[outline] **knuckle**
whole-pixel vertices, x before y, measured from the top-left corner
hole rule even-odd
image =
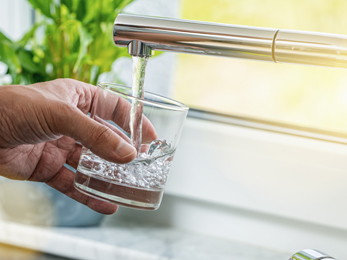
[[[58,101],[59,102],[53,102],[50,111],[52,116],[61,119],[68,121],[67,119],[73,114],[75,109],[68,104],[67,103]]]
[[[61,86],[75,84],[77,84],[79,81],[73,79],[67,78],[61,78],[53,80],[53,84],[55,84]]]
[[[93,142],[98,143],[107,143],[109,140],[110,135],[111,137],[111,130],[106,127],[97,126],[92,130],[92,134],[91,134]]]
[[[55,129],[59,131],[64,131],[61,129],[65,129],[67,126],[72,127],[75,125],[75,122],[72,122],[72,119],[75,118],[72,114],[76,113],[76,108],[72,107],[72,106],[65,102],[57,101],[51,103],[51,106],[47,107],[46,108],[43,112],[45,116],[46,122],[50,123],[52,125],[53,129]],[[62,135],[66,133],[62,132]]]
[[[54,83],[60,85],[65,84],[63,83],[67,80],[65,79],[56,79],[52,81]]]

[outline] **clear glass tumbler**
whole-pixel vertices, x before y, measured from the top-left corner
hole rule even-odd
[[[106,125],[129,143],[131,143],[131,132],[138,127],[130,127],[130,117],[132,104],[143,108],[143,127],[142,132],[146,137],[146,132],[151,128],[153,138],[143,138],[141,144],[136,145],[139,150],[136,159],[126,164],[117,164],[102,159],[94,154],[88,149],[83,146],[74,184],[78,190],[91,196],[124,206],[140,209],[151,210],[157,209],[160,205],[164,189],[178,143],[183,125],[189,108],[182,103],[150,93],[145,92],[143,98],[132,97],[132,89],[122,85],[107,83],[99,83],[97,93],[91,111],[91,118],[102,124]],[[153,128],[155,131],[153,136]]]

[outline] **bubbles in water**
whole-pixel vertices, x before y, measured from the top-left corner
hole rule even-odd
[[[165,140],[155,140],[153,141],[152,141],[149,147],[148,154],[151,158],[155,157],[161,155],[159,154],[167,153],[170,147]]]
[[[95,163],[94,167],[93,168],[95,171],[101,174],[103,173],[106,167],[106,165],[101,163]]]
[[[146,188],[164,188],[171,165],[174,153],[169,144],[164,140],[155,140],[150,144],[148,153],[140,153],[138,157],[133,161],[127,164],[117,164],[106,161],[95,155],[87,148],[83,147],[81,159],[77,170],[85,174],[95,174],[111,180],[131,186]]]

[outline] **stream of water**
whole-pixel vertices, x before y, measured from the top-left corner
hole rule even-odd
[[[142,140],[142,127],[143,107],[143,103],[138,101],[139,100],[134,99],[131,105],[130,124],[131,140],[132,144],[136,149],[139,157]],[[133,61],[132,82],[132,96],[139,98],[144,98],[144,83],[146,67],[148,61],[148,57],[132,56]]]

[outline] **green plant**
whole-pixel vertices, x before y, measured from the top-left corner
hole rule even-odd
[[[127,48],[119,48],[114,45],[112,38],[113,22],[118,13],[133,0],[28,0],[35,10],[35,21],[32,28],[24,36],[21,40],[14,42],[0,32],[0,60],[8,66],[7,73],[11,75],[13,84],[30,84],[60,78],[71,78],[95,84],[100,74],[104,72],[110,71],[112,63],[119,57],[127,55]]]

